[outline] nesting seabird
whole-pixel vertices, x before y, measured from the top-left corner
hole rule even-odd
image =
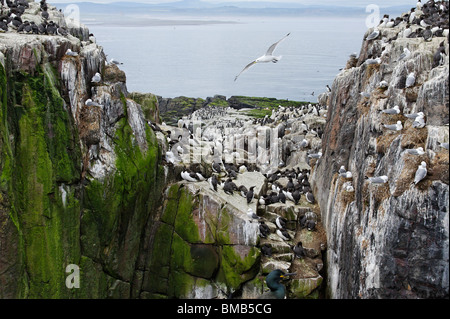
[[[167,151],[165,155],[166,162],[169,163],[174,164],[175,160],[175,156],[173,152],[171,151]]]
[[[112,64],[117,65],[123,65],[123,63],[116,60],[117,59],[111,58],[110,62],[109,62],[112,66]]]
[[[379,88],[384,89],[386,89],[388,86],[389,85],[387,81],[386,80],[382,80],[379,84]]]
[[[372,33],[369,34],[366,39],[367,41],[376,39],[379,36],[380,32],[377,28],[375,28]]]
[[[426,123],[425,124],[424,116],[422,115],[418,115],[413,122],[412,125],[413,128],[422,128],[424,127]]]
[[[308,157],[311,158],[315,158],[317,159],[321,157],[322,156],[322,152],[320,150],[318,153],[310,154],[308,154]]]
[[[427,173],[426,162],[422,161],[420,165],[419,165],[417,170],[416,171],[414,180],[414,184],[416,185],[422,180],[426,177]]]
[[[422,112],[415,112],[417,113],[405,114],[404,115],[405,117],[414,119],[418,116],[424,116],[424,113]]]
[[[389,178],[385,175],[381,175],[383,176],[371,177],[367,177],[368,180],[373,184],[379,184],[386,183],[388,179]]]
[[[92,99],[88,99],[85,101],[85,105],[89,107],[92,106],[99,107],[103,106],[102,105],[96,102],[95,103]]]
[[[411,53],[409,49],[405,47],[403,50],[403,53],[400,55],[399,60],[399,61],[404,59],[406,60],[410,57]]]
[[[416,77],[415,79],[415,74],[416,73],[412,72],[410,73],[409,73],[406,79],[405,86],[407,88],[412,87],[415,83]]]
[[[339,175],[347,173],[346,172],[346,170],[344,165],[342,165],[339,170],[338,173]]]
[[[382,109],[382,113],[393,115],[401,113],[400,112],[400,110],[398,105],[396,105],[392,108],[387,109],[383,110]]]
[[[352,178],[352,174],[351,171],[347,171],[344,173],[339,174],[341,177],[346,178]]]
[[[99,83],[101,81],[101,77],[100,73],[97,72],[92,78],[91,82],[95,83]]]
[[[397,123],[392,125],[385,124],[381,123],[385,128],[391,130],[398,131],[402,130],[403,126],[401,122],[402,121],[397,121]]]
[[[262,63],[271,62],[275,63],[279,61],[281,58],[281,56],[275,56],[274,57],[273,52],[278,44],[283,41],[286,37],[290,35],[290,33],[288,33],[288,34],[278,41],[270,46],[266,53],[262,56],[253,61],[246,66],[244,68],[240,73],[236,76],[234,81],[236,81],[239,76],[245,71],[249,69],[252,66],[257,63]]]
[[[425,154],[425,153],[422,147],[419,147],[415,149],[406,149],[406,151],[408,154],[415,155],[421,155]]]
[[[299,146],[300,148],[304,148],[308,146],[309,143],[307,139],[306,141],[305,137],[301,142]]]
[[[77,52],[73,52],[70,48],[68,48],[65,54],[65,55],[74,57],[78,56],[78,53]]]

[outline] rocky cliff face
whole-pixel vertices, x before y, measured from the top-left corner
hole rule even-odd
[[[328,111],[322,146],[323,157],[318,161],[313,173],[313,185],[320,203],[322,218],[327,233],[328,289],[331,298],[448,298],[449,288],[449,226],[448,149],[439,144],[449,141],[449,73],[448,7],[432,17],[426,10],[416,10],[416,19],[411,24],[412,31],[417,35],[423,27],[418,25],[423,18],[434,27],[439,24],[446,31],[437,33],[430,39],[425,40],[423,35],[406,37],[407,21],[393,27],[379,26],[379,35],[373,41],[365,38],[375,30],[369,29],[364,38],[359,58],[352,58],[347,66],[334,80],[331,92],[321,98],[328,102]],[[424,180],[414,185],[415,173],[422,160],[426,162],[428,173]],[[425,127],[414,127],[414,120],[404,115],[423,111],[426,123]],[[389,180],[383,184],[372,184],[366,177],[386,175]],[[352,173],[352,178],[347,179],[339,176],[338,171],[342,164]],[[394,124],[400,120],[403,128],[398,131],[387,130],[383,124]],[[422,147],[424,155],[411,155],[405,150]],[[400,114],[387,114],[382,111],[393,107],[399,105]],[[415,84],[406,86],[407,76],[412,72],[415,76]],[[343,185],[350,182],[354,188],[354,192],[348,192]],[[401,60],[405,48],[411,53]],[[380,63],[369,64],[377,57],[381,58]],[[435,56],[441,46],[443,54]],[[410,12],[404,18],[409,21]]]
[[[141,236],[148,220],[158,203],[158,193],[163,184],[163,173],[158,164],[160,157],[156,137],[148,125],[140,107],[135,101],[128,99],[124,74],[115,65],[106,65],[102,47],[89,40],[89,32],[86,28],[67,25],[62,13],[49,5],[49,19],[58,23],[65,35],[22,33],[10,25],[8,31],[0,34],[0,119],[0,160],[1,187],[0,198],[0,298],[21,298],[120,297],[129,296],[140,251]],[[81,268],[81,284],[79,289],[67,289],[65,268],[71,263]],[[35,21],[36,26],[44,21],[40,14],[39,3],[31,3],[22,15],[23,21]],[[101,74],[102,81],[95,83],[90,80],[97,72]],[[66,55],[68,49],[77,52],[76,56]],[[85,104],[89,98],[97,103]],[[5,5],[3,12],[9,12]]]
[[[273,245],[274,257],[263,257],[260,250],[259,223],[246,215],[248,207],[258,212],[256,198],[250,206],[244,197],[211,191],[208,182],[190,183],[180,180],[180,172],[190,165],[189,159],[174,166],[162,161],[169,145],[166,136],[151,129],[148,121],[159,123],[158,102],[152,94],[127,93],[125,74],[116,66],[107,62],[103,48],[96,43],[84,26],[69,25],[61,13],[49,5],[47,10],[51,19],[63,28],[59,34],[24,32],[10,25],[0,38],[0,298],[213,298],[240,297],[253,298],[261,294],[265,288],[264,275],[276,267],[286,270],[291,267],[300,270],[288,291],[289,296],[300,298],[317,298],[321,284],[323,232],[317,237],[310,231],[291,226],[291,234],[302,240],[308,252],[308,260],[295,260],[291,247],[273,233],[267,241]],[[303,209],[275,207],[267,209],[267,221],[274,233],[276,216],[281,215],[294,223],[310,209],[318,207],[303,203]],[[257,197],[267,188],[267,180],[261,172],[250,171],[238,175],[236,182],[244,181],[256,186],[255,193]],[[23,21],[32,20],[37,26],[44,23],[39,3],[30,3],[21,16]],[[80,268],[79,288],[68,288],[66,266],[76,265]],[[192,167],[210,175],[210,162],[201,161]],[[174,133],[177,128],[188,140],[190,132],[185,128],[169,127]],[[102,80],[92,81],[97,72]],[[260,132],[265,133],[270,127],[261,127]],[[296,141],[300,136],[285,135]],[[5,5],[4,12],[12,13]]]

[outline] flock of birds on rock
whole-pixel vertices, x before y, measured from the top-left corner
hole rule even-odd
[[[7,9],[5,14],[3,12],[4,0],[0,0],[2,7],[2,12],[0,18],[0,32],[6,32],[12,30],[14,30],[19,33],[47,35],[56,35],[67,36],[69,33],[67,29],[59,25],[53,21],[49,20],[48,6],[47,6],[46,0],[40,0],[40,12],[43,22],[37,25],[34,21],[22,21],[22,15],[29,6],[29,3],[25,0],[6,0]]]
[[[227,114],[232,109],[221,107],[204,107],[179,120],[176,128],[167,129],[164,122],[161,126],[150,121],[148,123],[155,132],[160,132],[166,136],[169,148],[165,155],[165,160],[168,165],[179,164],[185,166],[180,174],[182,180],[189,182],[196,182],[207,181],[211,190],[216,192],[220,189],[229,196],[243,196],[248,204],[256,202],[257,206],[262,207],[278,203],[289,205],[298,205],[302,196],[310,204],[316,203],[309,180],[310,169],[296,167],[292,168],[286,168],[284,162],[270,171],[262,174],[267,180],[267,192],[258,197],[254,191],[256,185],[241,185],[236,182],[238,175],[251,170],[259,170],[258,166],[251,166],[244,160],[239,163],[235,156],[231,162],[227,162],[222,155],[227,153],[232,156],[232,151],[227,151],[225,141],[231,134],[238,135],[245,135],[250,127],[254,132],[257,127],[271,125],[277,129],[278,137],[282,138],[293,122],[302,121],[300,128],[301,132],[321,139],[322,131],[319,127],[309,128],[303,120],[306,115],[324,116],[325,108],[318,105],[308,104],[301,107],[279,107],[273,110],[271,115],[263,118],[253,118],[234,116]],[[272,232],[284,241],[291,242],[293,237],[288,230],[297,227],[292,224],[287,227],[288,223],[296,223],[296,221],[289,221],[278,215],[272,221],[257,215],[249,206],[247,213],[249,220],[259,222],[259,236],[267,239]],[[210,161],[211,169],[203,172],[186,168],[182,156],[196,147],[207,147],[209,157],[205,161]],[[298,221],[300,228],[315,231],[318,218],[314,212],[310,211],[302,215]],[[306,255],[301,243],[300,241],[294,245],[289,244],[296,258],[302,258]],[[260,247],[263,255],[270,257],[272,254],[270,245],[266,243]],[[310,153],[305,160],[316,159],[320,158],[322,152]],[[310,145],[309,141],[305,138],[300,143],[304,149]]]
[[[389,16],[385,15],[378,26],[366,37],[366,41],[382,41],[382,51],[381,56],[377,57],[369,55],[364,63],[369,65],[374,64],[381,64],[383,60],[390,50],[390,42],[399,38],[418,38],[422,37],[424,41],[430,41],[434,37],[449,38],[449,1],[435,1],[431,0],[424,4],[419,0],[416,7],[399,17],[389,20]],[[387,109],[381,110],[381,113],[388,115],[402,115],[408,120],[412,121],[411,127],[415,129],[423,129],[426,125],[425,113],[421,111],[407,114],[402,114],[400,106],[396,105]],[[445,45],[443,40],[436,50],[433,59],[433,68],[440,66],[444,63],[445,51]],[[426,162],[422,161],[416,171],[413,183],[416,185],[427,176],[427,169]],[[400,25],[406,26],[393,37],[380,39],[380,35],[383,28],[393,28]],[[404,128],[402,121],[398,120],[393,124],[381,123],[382,128],[388,131],[401,132]],[[416,74],[411,72],[405,77],[404,88],[412,88],[416,83]],[[387,182],[389,178],[385,175],[365,178],[372,184],[382,184]],[[406,61],[412,56],[412,52],[406,47],[395,62]],[[417,148],[404,150],[409,154],[419,156],[427,153],[422,147]],[[389,84],[385,79],[379,83],[378,88],[384,90],[388,88]],[[449,150],[449,143],[438,142],[440,147]],[[361,96],[366,99],[370,98],[371,93],[365,92],[360,92]],[[352,66],[356,66],[356,54],[350,57],[353,62]],[[348,182],[344,186],[353,191],[352,183]]]

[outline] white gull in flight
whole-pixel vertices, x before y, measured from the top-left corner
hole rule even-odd
[[[275,56],[274,57],[273,52],[278,44],[283,41],[286,37],[290,35],[290,33],[289,33],[277,42],[271,45],[265,54],[262,56],[253,61],[246,66],[244,68],[240,73],[236,76],[234,81],[236,81],[239,76],[245,71],[249,69],[252,66],[257,63],[262,63],[271,62],[275,63],[279,61],[281,58],[281,56]]]

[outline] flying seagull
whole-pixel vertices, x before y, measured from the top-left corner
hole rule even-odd
[[[236,76],[234,81],[236,81],[240,74],[241,74],[252,66],[257,63],[262,63],[271,62],[275,63],[279,61],[281,58],[281,56],[275,56],[274,57],[273,52],[278,44],[283,41],[286,37],[290,35],[290,33],[289,33],[277,42],[271,45],[265,54],[250,63]]]

